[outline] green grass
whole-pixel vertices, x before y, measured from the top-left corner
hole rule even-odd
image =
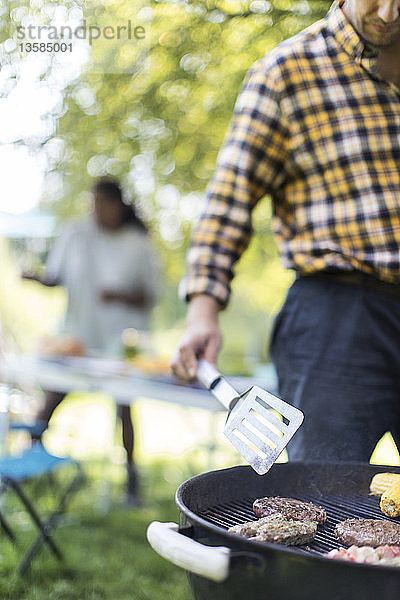
[[[12,520],[18,534],[18,546],[13,546],[2,531],[0,535],[0,600],[191,600],[191,593],[184,572],[158,556],[150,547],[145,536],[147,525],[154,520],[179,522],[179,515],[174,503],[174,493],[179,484],[195,474],[241,462],[225,441],[218,444],[211,458],[205,445],[212,432],[197,428],[198,412],[181,414],[171,406],[168,417],[155,402],[149,419],[146,411],[134,411],[137,437],[136,442],[144,504],[143,508],[133,510],[122,507],[124,492],[124,468],[121,463],[120,432],[114,440],[112,433],[113,404],[99,396],[71,395],[63,403],[52,420],[52,426],[45,438],[45,445],[56,454],[71,454],[81,457],[87,480],[74,498],[65,517],[54,534],[65,556],[65,564],[60,564],[47,549],[43,548],[25,577],[20,579],[15,573],[22,556],[34,537],[35,529],[14,497],[10,493],[2,502],[2,509]],[[176,456],[153,458],[144,451],[143,444],[154,432],[165,437],[165,446],[172,441],[165,433],[170,430],[176,435],[185,428],[195,433],[193,449]],[[374,462],[384,464],[399,464],[399,456],[390,435],[386,434],[374,454]],[[52,491],[46,487],[36,503],[44,512],[52,501]],[[25,440],[14,434],[14,451],[21,449]],[[31,485],[27,489],[31,497],[38,497],[37,491]],[[110,422],[110,437],[102,429]],[[65,483],[65,476],[60,472],[60,484]],[[99,455],[98,439],[103,440]],[[159,424],[161,418],[164,429]]]
[[[32,541],[35,530],[26,514],[13,496],[9,494],[2,503],[2,509],[11,520],[18,533],[18,546],[12,545],[2,532],[0,551],[0,600],[191,600],[191,595],[184,572],[158,556],[150,547],[145,536],[147,525],[154,520],[179,522],[179,515],[174,503],[174,493],[179,484],[194,474],[208,470],[207,459],[203,451],[193,450],[178,458],[167,458],[148,460],[141,465],[141,486],[144,503],[141,509],[127,509],[122,504],[124,493],[124,467],[104,460],[84,461],[86,481],[74,498],[55,535],[66,559],[61,565],[47,549],[43,548],[25,577],[18,577],[15,572],[23,553]],[[46,512],[53,501],[51,489],[46,485],[39,496],[34,482],[25,489],[30,496],[37,498],[37,506]],[[390,464],[390,441],[386,435],[381,451],[385,454],[383,462]],[[59,475],[59,485],[65,484],[66,475],[71,476],[67,469]]]
[[[152,520],[171,521],[177,522],[179,515],[174,503],[174,493],[177,485],[192,474],[186,470],[185,475],[175,462],[164,460],[151,463],[143,469],[142,480],[144,507],[139,509],[129,509],[122,506],[123,490],[123,470],[119,466],[101,463],[86,464],[87,480],[74,499],[64,520],[54,534],[67,560],[61,565],[46,548],[42,549],[25,578],[18,577],[15,572],[23,551],[33,538],[34,529],[14,498],[8,497],[4,507],[18,531],[18,548],[12,545],[3,533],[0,549],[0,600],[189,600],[191,596],[184,572],[156,555],[147,542],[145,535],[147,526]],[[46,490],[38,502],[38,506],[46,507],[51,498],[51,492]],[[173,475],[181,479],[172,483]]]

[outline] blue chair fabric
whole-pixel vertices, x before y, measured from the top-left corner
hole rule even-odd
[[[31,563],[44,543],[60,561],[63,557],[61,551],[52,538],[52,534],[59,518],[66,510],[67,502],[83,480],[83,472],[79,462],[67,457],[59,457],[49,453],[40,442],[34,442],[31,447],[18,456],[11,455],[0,458],[0,496],[9,490],[13,490],[37,527],[38,531],[37,536],[23,557],[18,567],[18,574],[24,575]],[[29,499],[23,488],[24,482],[41,478],[45,476],[50,477],[59,469],[68,465],[74,465],[74,476],[60,492],[53,510],[45,519],[41,517],[36,506],[41,498]],[[4,508],[0,504],[0,525],[10,540],[15,543],[16,536],[4,513]]]

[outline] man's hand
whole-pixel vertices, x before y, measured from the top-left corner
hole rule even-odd
[[[194,297],[190,303],[187,318],[188,327],[175,352],[171,361],[171,368],[174,374],[181,379],[189,381],[195,378],[197,370],[197,358],[201,356],[211,363],[216,364],[218,354],[222,341],[222,337],[218,323],[218,313],[220,308],[216,300],[210,296],[202,294]]]

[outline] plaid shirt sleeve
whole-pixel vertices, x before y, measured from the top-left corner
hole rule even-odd
[[[207,294],[213,296],[223,307],[227,304],[230,293],[230,283],[233,277],[233,266],[248,246],[252,231],[252,210],[261,197],[277,188],[285,178],[284,165],[287,154],[288,128],[280,108],[279,93],[280,80],[276,68],[267,69],[264,61],[257,61],[247,74],[236,103],[233,117],[223,146],[219,154],[216,169],[206,193],[206,207],[192,236],[192,243],[188,253],[188,273],[181,284],[180,295],[187,299],[196,294]]]

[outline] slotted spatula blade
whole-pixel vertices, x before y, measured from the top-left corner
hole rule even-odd
[[[269,470],[294,434],[303,422],[304,415],[301,411],[268,392],[257,386],[253,386],[241,396],[234,389],[211,364],[201,358],[198,363],[197,379],[230,411],[227,418],[224,433],[230,442],[259,475],[265,474]]]

